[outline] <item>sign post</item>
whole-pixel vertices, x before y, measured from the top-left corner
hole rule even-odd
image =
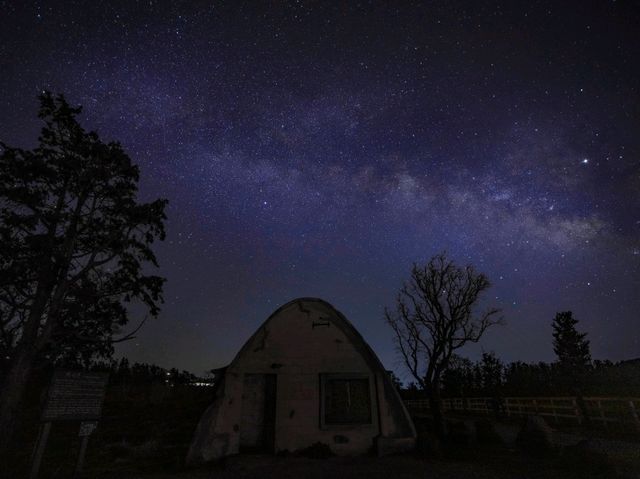
[[[94,430],[97,426],[97,422],[93,421],[83,421],[80,425],[79,436],[82,438],[81,443],[80,451],[78,457],[73,477],[76,478],[80,475],[84,463],[84,459],[88,443],[89,437]]]
[[[63,370],[56,370],[53,375],[45,406],[42,413],[41,421],[43,422],[33,456],[30,479],[36,479],[39,470],[52,422],[70,420],[81,421],[79,435],[82,439],[80,450],[74,473],[74,479],[81,473],[89,437],[97,425],[97,421],[100,417],[109,373]]]
[[[51,426],[51,422],[46,422],[41,424],[35,449],[33,454],[32,461],[32,466],[30,474],[29,479],[35,479],[38,473],[47,440],[50,432]]]

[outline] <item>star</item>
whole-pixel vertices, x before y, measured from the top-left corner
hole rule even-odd
[[[584,327],[607,340],[592,342],[594,356],[619,359],[638,355],[630,339],[640,305],[639,224],[640,137],[632,110],[640,101],[636,85],[640,70],[632,45],[640,43],[640,32],[632,21],[639,7],[614,4],[601,10],[545,0],[530,7],[544,14],[553,2],[553,12],[542,23],[516,5],[496,15],[482,9],[467,9],[465,25],[492,25],[488,28],[465,28],[451,8],[401,2],[394,13],[349,2],[302,2],[271,9],[234,2],[175,2],[168,11],[154,2],[60,2],[41,0],[35,8],[27,2],[7,2],[0,34],[0,64],[10,66],[1,74],[0,137],[7,145],[32,146],[41,126],[35,112],[35,93],[44,88],[64,93],[72,104],[83,104],[82,123],[108,141],[119,141],[140,169],[140,197],[169,199],[166,242],[158,243],[159,275],[167,278],[164,305],[157,327],[145,331],[144,354],[172,355],[177,367],[201,371],[224,365],[249,332],[272,313],[271,309],[297,296],[319,295],[345,312],[387,365],[395,364],[394,346],[380,316],[392,304],[413,263],[423,263],[441,250],[485,273],[493,285],[486,302],[519,313],[505,319],[514,325],[481,344],[507,360],[552,361],[549,339],[537,333],[557,310],[574,309]],[[603,319],[608,311],[617,311],[621,327],[613,329]],[[134,348],[123,343],[117,353],[143,358]],[[180,342],[168,334],[180,317]],[[522,346],[514,330],[533,338]],[[594,272],[600,263],[607,265],[596,282]],[[25,27],[36,24],[47,31]]]

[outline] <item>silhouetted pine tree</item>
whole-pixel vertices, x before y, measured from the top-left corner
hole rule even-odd
[[[569,373],[582,372],[591,366],[590,344],[586,337],[588,333],[581,333],[577,331],[576,326],[578,320],[574,318],[571,311],[557,313],[552,325],[553,329],[553,343],[554,351],[558,358],[559,365]]]
[[[14,447],[11,440],[32,373],[40,367],[61,364],[90,367],[95,359],[110,359],[115,343],[131,338],[134,333],[124,334],[123,329],[129,322],[131,314],[130,302],[138,303],[153,316],[158,315],[164,278],[150,274],[150,266],[158,266],[152,247],[155,241],[163,239],[166,201],[162,199],[143,204],[138,198],[139,169],[118,143],[101,141],[97,133],[85,130],[77,120],[82,109],[71,106],[62,95],[56,96],[44,91],[40,97],[39,116],[44,122],[37,147],[32,150],[15,148],[0,142],[0,334],[1,372],[0,399],[0,456]]]
[[[571,311],[557,313],[552,323],[553,333],[553,347],[558,359],[557,363],[563,385],[576,397],[578,405],[584,418],[588,423],[589,417],[588,412],[583,400],[582,393],[587,373],[591,366],[590,342],[586,338],[587,334],[578,332],[576,328],[578,320],[574,318]]]

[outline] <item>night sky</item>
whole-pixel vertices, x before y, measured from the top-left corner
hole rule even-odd
[[[200,372],[225,365],[259,324],[280,305],[300,295],[327,299],[354,323],[388,368],[401,369],[383,316],[414,261],[423,262],[444,249],[459,263],[472,263],[494,283],[482,304],[502,307],[507,324],[489,332],[480,345],[464,351],[472,358],[491,349],[505,360],[552,361],[551,321],[557,311],[572,310],[591,340],[593,357],[617,360],[640,357],[640,8],[637,2],[456,2],[426,4],[404,2],[66,1],[52,2],[0,1],[0,139],[15,146],[34,147],[39,127],[37,94],[44,89],[64,93],[72,103],[84,105],[82,123],[106,140],[119,140],[142,170],[141,197],[168,197],[168,239],[157,247],[162,275],[168,278],[162,315],[147,324],[137,339],[118,348],[131,359]]]

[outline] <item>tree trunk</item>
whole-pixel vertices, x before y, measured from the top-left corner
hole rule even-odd
[[[16,354],[12,360],[0,392],[0,432],[0,458],[8,457],[9,453],[9,449],[14,433],[25,391],[33,366],[33,354],[31,349],[22,347]]]
[[[434,432],[439,439],[444,439],[446,435],[446,428],[439,386],[435,385],[427,389],[428,393],[429,404],[433,420]]]

